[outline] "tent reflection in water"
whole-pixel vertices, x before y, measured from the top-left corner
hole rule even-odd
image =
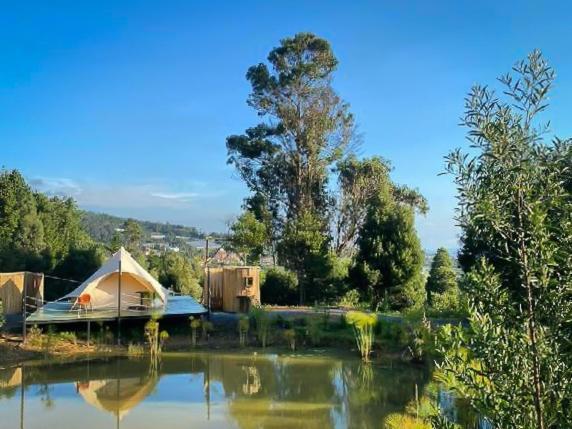
[[[123,419],[128,412],[144,400],[153,390],[157,384],[158,377],[150,377],[145,378],[137,377],[102,380],[94,380],[76,383],[76,387],[78,392],[87,403],[102,411],[114,414],[119,420]]]
[[[132,255],[122,247],[93,274],[73,291],[56,301],[47,303],[27,318],[27,324],[42,324],[88,320],[112,320],[119,317],[148,317],[155,313],[161,316],[186,316],[205,313],[206,309],[190,296],[178,296],[166,289],[131,256]]]

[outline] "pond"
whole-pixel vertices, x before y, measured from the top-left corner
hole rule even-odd
[[[353,357],[324,355],[291,355],[232,353],[167,353],[157,367],[145,359],[123,358],[98,359],[74,363],[42,363],[0,371],[0,427],[35,429],[62,428],[102,429],[209,428],[380,428],[386,416],[394,412],[402,412],[410,401],[414,400],[416,388],[421,391],[431,378],[427,368],[397,364],[365,365]]]

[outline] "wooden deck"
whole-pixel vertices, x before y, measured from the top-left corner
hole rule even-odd
[[[32,314],[26,319],[26,324],[31,325],[37,324],[68,323],[94,321],[112,321],[118,319],[118,312],[117,308],[112,308],[96,310],[71,310],[71,304],[60,302],[53,302],[45,305]],[[193,298],[189,296],[169,296],[167,300],[167,306],[148,309],[137,310],[121,309],[121,319],[150,318],[154,313],[161,317],[169,317],[199,315],[207,312],[206,308],[201,305]]]

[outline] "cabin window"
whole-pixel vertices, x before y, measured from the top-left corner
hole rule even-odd
[[[254,282],[254,281],[253,277],[245,277],[244,280],[244,286],[248,288],[249,287],[253,286]]]

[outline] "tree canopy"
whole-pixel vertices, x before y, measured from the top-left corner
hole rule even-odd
[[[554,80],[554,73],[538,50],[513,67],[513,73],[501,77],[505,99],[486,86],[475,86],[467,98],[464,126],[468,127],[473,150],[471,157],[457,149],[447,157],[447,169],[454,177],[458,190],[458,219],[463,231],[464,242],[463,255],[471,258],[464,288],[470,299],[468,329],[450,327],[443,333],[442,350],[445,360],[441,369],[447,381],[496,427],[556,428],[568,426],[572,416],[569,399],[572,395],[572,356],[570,344],[572,305],[570,294],[572,286],[572,195],[569,191],[572,141],[555,138],[550,142],[545,141],[547,127],[539,122],[538,115],[546,109],[548,96]]]
[[[390,164],[379,157],[361,160],[352,153],[357,144],[354,120],[349,108],[331,85],[338,62],[328,42],[311,33],[299,33],[283,40],[268,55],[267,62],[250,67],[246,76],[253,88],[247,102],[264,121],[238,135],[227,137],[228,163],[233,165],[252,193],[246,200],[245,207],[254,213],[257,220],[265,224],[268,238],[265,249],[278,256],[278,262],[296,273],[301,304],[307,299],[322,299],[331,288],[332,271],[336,264],[332,258],[352,256],[372,199],[381,192],[388,192],[392,199],[422,212],[426,211],[426,201],[414,190],[396,185],[389,178]]]

